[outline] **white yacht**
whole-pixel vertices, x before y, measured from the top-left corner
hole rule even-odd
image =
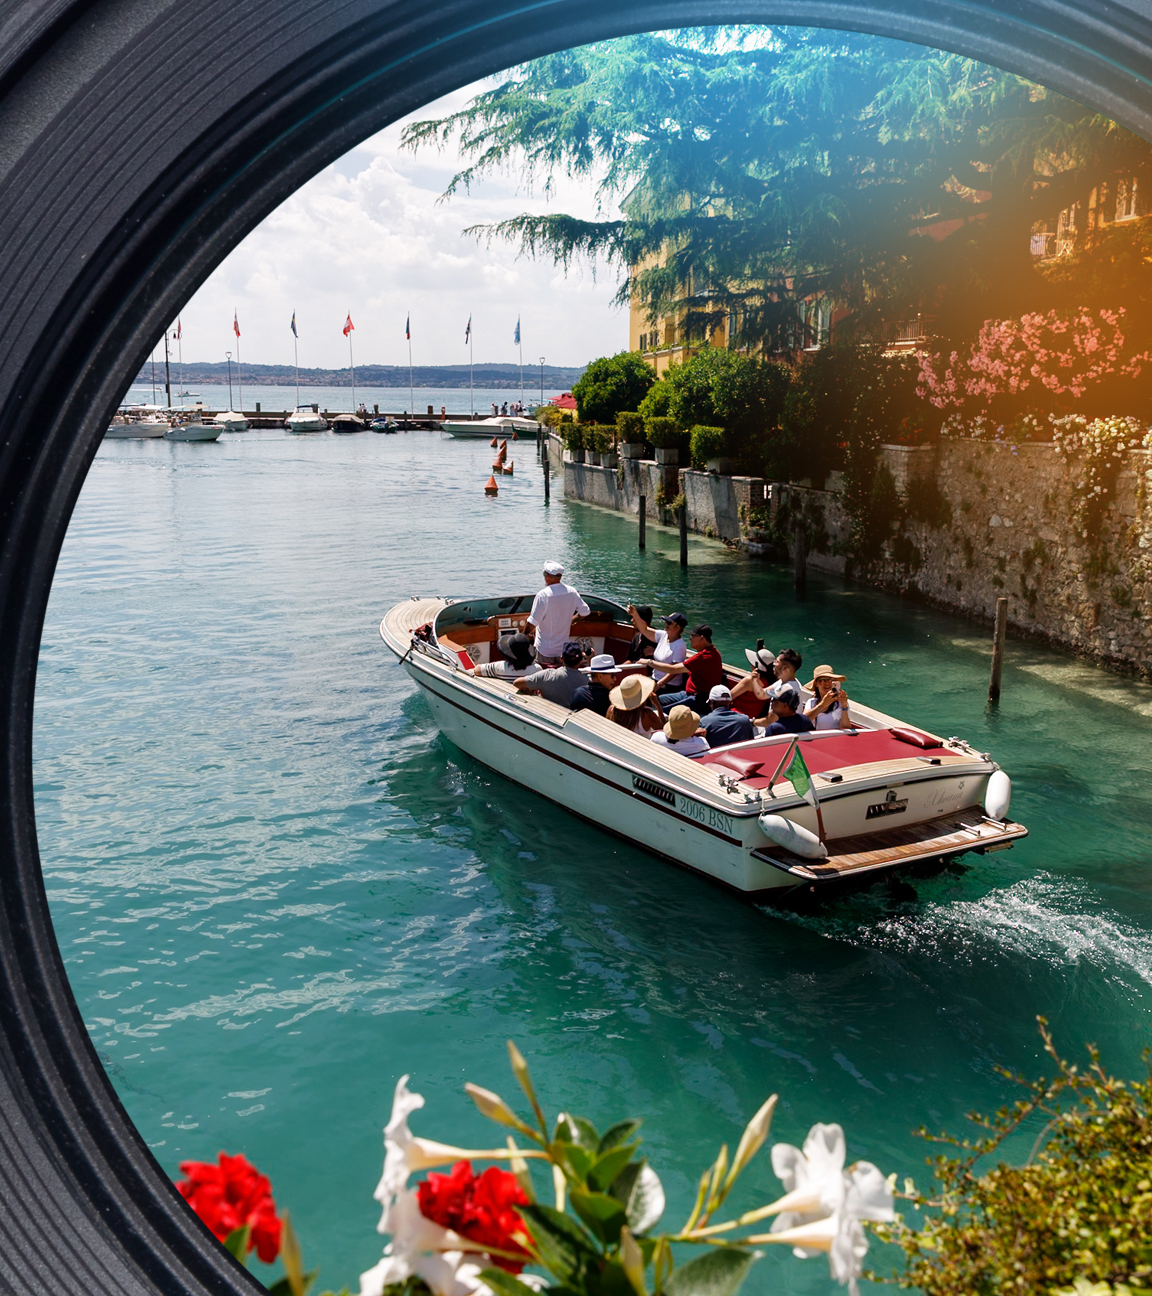
[[[328,421],[309,405],[298,405],[292,414],[285,419],[284,426],[286,431],[297,434],[322,432],[328,428]]]
[[[473,421],[447,421],[442,424],[442,431],[454,439],[474,439],[478,438],[491,439],[494,435],[502,439],[506,438],[537,437],[540,425],[534,420],[520,416],[506,416],[495,416]]]

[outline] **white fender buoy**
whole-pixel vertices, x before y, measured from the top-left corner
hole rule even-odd
[[[1011,782],[1009,777],[1003,770],[995,770],[989,779],[984,801],[984,809],[989,818],[1001,822],[1007,818],[1011,799]]]
[[[814,860],[827,860],[828,853],[826,848],[816,835],[806,828],[779,815],[763,813],[759,815],[759,825],[767,837],[777,845],[802,858]]]

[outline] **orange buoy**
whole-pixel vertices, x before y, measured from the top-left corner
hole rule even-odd
[[[502,467],[503,474],[508,475],[512,475],[514,471],[514,464],[510,463],[507,467]]]
[[[498,445],[498,439],[495,437],[493,437],[490,443],[491,447],[495,449]]]
[[[501,451],[506,451],[508,442],[506,438],[501,441],[500,445]]]
[[[484,488],[485,494],[494,496],[498,494],[498,487],[493,474],[489,478]]]
[[[516,431],[514,428],[511,439],[515,441],[519,439]]]

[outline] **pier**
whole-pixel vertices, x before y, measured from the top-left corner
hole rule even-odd
[[[442,415],[429,406],[426,413],[386,410],[374,405],[366,418],[392,418],[405,430],[441,431],[445,422],[459,422],[478,421],[492,417],[489,411],[479,410],[474,414],[470,412],[457,413],[449,411]],[[252,429],[270,429],[283,428],[286,420],[294,411],[290,409],[264,411],[258,401],[254,408],[236,412],[248,420]],[[330,419],[343,414],[355,414],[354,410],[332,409],[315,404],[301,406]],[[192,406],[190,411],[197,411],[206,422],[218,413],[227,412],[227,406]],[[164,412],[172,416],[188,415],[190,407],[169,407]]]

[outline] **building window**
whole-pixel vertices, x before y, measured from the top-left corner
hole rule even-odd
[[[1116,221],[1134,219],[1138,215],[1137,208],[1137,177],[1131,177],[1125,180],[1120,181],[1117,187],[1116,213],[1115,217]]]

